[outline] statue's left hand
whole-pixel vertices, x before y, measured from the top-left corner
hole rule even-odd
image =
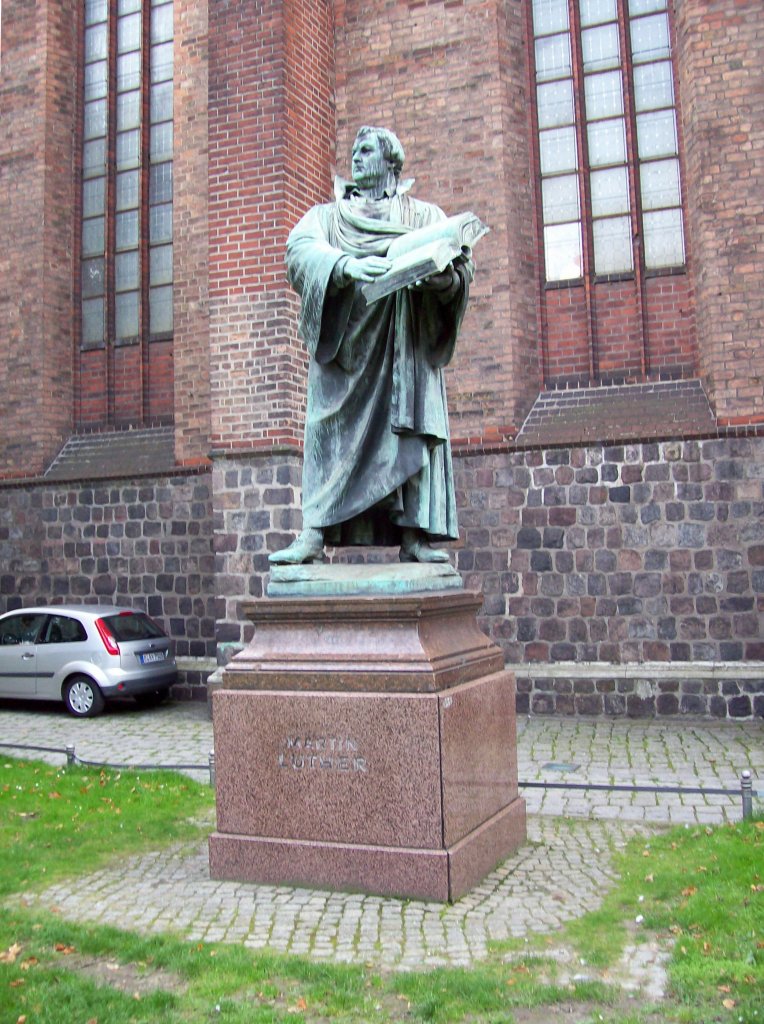
[[[451,263],[443,272],[433,274],[421,281],[416,282],[412,287],[415,291],[433,291],[439,293],[453,293],[458,289],[460,282],[459,275]]]

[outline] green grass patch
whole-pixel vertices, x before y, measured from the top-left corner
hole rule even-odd
[[[676,829],[632,844],[614,856],[620,880],[599,908],[551,936],[494,945],[487,960],[469,969],[437,969],[413,973],[382,974],[369,967],[322,963],[225,944],[192,943],[170,935],[144,937],[107,927],[70,923],[56,914],[29,910],[12,897],[68,878],[74,887],[88,873],[143,851],[208,834],[212,819],[213,795],[209,787],[175,774],[65,768],[5,759],[0,765],[0,897],[6,901],[0,912],[0,1022],[35,1024],[204,1024],[210,1020],[233,1024],[420,1022],[482,1024],[561,1024],[570,1020],[600,1024],[764,1024],[764,855],[764,822],[749,822],[718,828]],[[673,944],[672,993],[657,1009],[630,999],[598,979],[598,973],[617,962],[625,945],[655,938]],[[549,950],[562,944],[576,952],[592,977],[574,982],[565,979]]]
[[[68,767],[57,769],[39,762],[16,761],[5,758],[0,763],[0,896],[53,883],[58,879],[97,869],[120,855],[125,856],[187,838],[200,832],[193,819],[210,815],[215,804],[212,789],[176,773],[145,773]]]

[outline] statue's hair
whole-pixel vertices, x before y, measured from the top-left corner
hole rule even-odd
[[[405,156],[403,147],[397,136],[389,129],[371,126],[363,126],[357,131],[356,140],[368,135],[375,135],[379,140],[383,156],[389,164],[396,178],[400,176],[403,167]]]

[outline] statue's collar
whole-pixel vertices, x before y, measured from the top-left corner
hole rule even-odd
[[[354,195],[361,195],[355,183],[337,176],[334,181],[334,192],[336,200],[347,199]],[[395,192],[391,196],[386,192],[383,198],[391,199],[395,195],[401,195],[407,193],[414,186],[415,179],[410,178],[397,181]]]

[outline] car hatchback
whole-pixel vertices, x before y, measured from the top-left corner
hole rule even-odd
[[[62,700],[70,713],[79,717],[92,716],[103,710],[106,700],[113,697],[131,696],[142,705],[159,704],[177,678],[177,670],[170,640],[158,625],[145,614],[127,607],[84,606],[43,606],[21,609],[0,615],[0,697],[46,700]]]

